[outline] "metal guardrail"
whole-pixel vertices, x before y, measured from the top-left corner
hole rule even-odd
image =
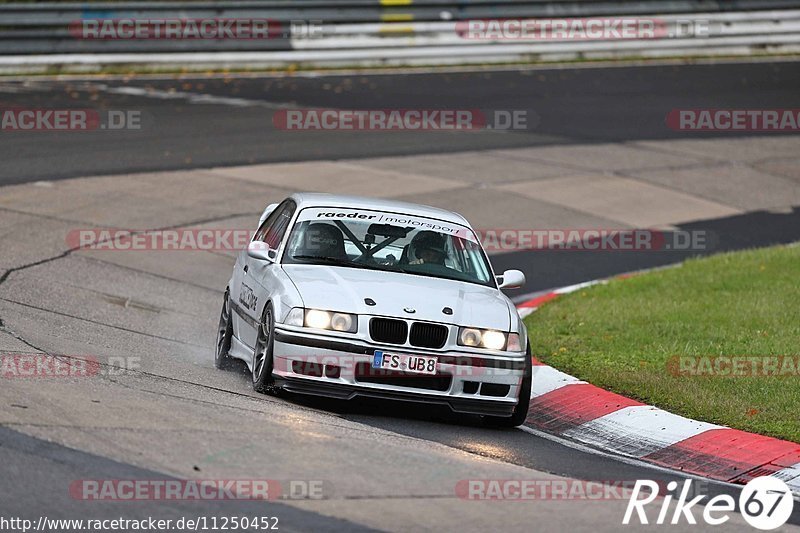
[[[312,66],[478,63],[562,59],[770,53],[800,53],[800,0],[320,0],[267,0],[261,1],[205,2],[23,3],[0,4],[0,70],[41,69],[48,66],[122,64],[139,63],[176,66],[230,66],[277,67],[293,64]],[[459,32],[459,22],[480,19],[518,19],[613,17],[656,17],[670,34],[656,39],[551,39],[541,40],[465,39]],[[69,26],[93,19],[165,20],[170,19],[232,19],[276,21],[281,29],[274,38],[260,39],[119,40],[77,38]],[[291,21],[312,22],[319,30],[312,37],[292,30]],[[686,32],[686,27],[700,21],[708,25],[708,33]]]

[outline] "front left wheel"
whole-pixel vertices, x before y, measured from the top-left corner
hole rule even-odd
[[[269,392],[274,382],[272,374],[273,368],[274,324],[274,318],[271,304],[267,303],[258,327],[256,343],[253,357],[252,374],[253,389],[257,392],[261,393],[265,393]]]
[[[217,340],[216,344],[215,365],[216,369],[227,369],[231,367],[232,359],[229,354],[233,332],[232,329],[231,312],[229,296],[229,292],[226,290],[219,320]]]

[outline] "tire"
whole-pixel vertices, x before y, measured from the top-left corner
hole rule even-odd
[[[256,392],[263,393],[271,392],[274,379],[272,375],[273,367],[274,331],[274,318],[271,304],[267,303],[264,310],[261,321],[259,322],[252,364],[252,376],[253,388]]]
[[[215,357],[215,367],[222,370],[231,368],[232,364],[232,359],[229,354],[232,336],[232,325],[229,292],[226,290],[219,321]]]
[[[530,404],[530,400],[532,384],[532,358],[530,348],[530,343],[526,351],[526,360],[522,383],[518,402],[514,409],[513,414],[509,417],[497,417],[489,416],[485,417],[485,421],[491,426],[512,428],[522,425],[526,420]]]

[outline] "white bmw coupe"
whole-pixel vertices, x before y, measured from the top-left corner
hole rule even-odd
[[[455,412],[477,414],[498,425],[517,426],[525,420],[530,401],[532,366],[526,329],[512,302],[499,289],[520,287],[526,281],[522,272],[511,269],[496,277],[471,225],[460,215],[437,208],[379,199],[303,193],[267,207],[247,249],[239,254],[225,294],[219,322],[215,362],[218,369],[228,366],[231,356],[245,361],[251,371],[254,390],[262,392],[277,390],[338,398],[373,397],[446,405]]]

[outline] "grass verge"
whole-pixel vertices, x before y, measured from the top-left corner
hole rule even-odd
[[[800,356],[800,246],[752,250],[690,260],[678,268],[667,269],[588,288],[554,300],[526,319],[534,354],[548,364],[598,386],[687,417],[799,442],[800,438]]]

